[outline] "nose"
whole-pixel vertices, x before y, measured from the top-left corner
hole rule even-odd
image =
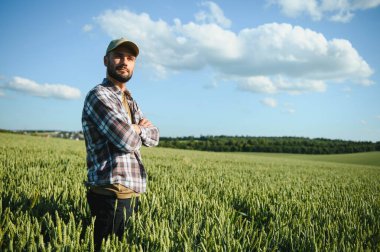
[[[128,60],[127,56],[123,56],[125,57],[121,57],[121,62],[119,63],[122,63],[124,65],[128,65],[127,62],[128,64]]]

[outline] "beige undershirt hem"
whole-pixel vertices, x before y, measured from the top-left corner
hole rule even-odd
[[[96,194],[98,194],[106,196],[116,196],[116,198],[121,199],[126,199],[140,196],[140,194],[131,189],[120,184],[107,184],[109,185],[95,186],[90,187],[90,191]]]

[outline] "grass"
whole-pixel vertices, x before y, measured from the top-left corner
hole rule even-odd
[[[266,153],[252,153],[252,155],[273,158],[287,159],[306,160],[315,161],[330,162],[346,164],[366,165],[375,166],[380,166],[380,154],[379,150],[374,152],[357,153],[347,154],[338,154],[322,155],[300,154],[288,154]]]
[[[366,155],[362,154],[321,156],[252,153],[220,153],[158,148],[143,148],[143,158],[148,174],[148,192],[141,197],[141,211],[129,223],[122,242],[112,237],[103,243],[103,249],[109,251],[262,251],[270,250],[293,251],[380,251],[380,167],[376,165],[378,161],[378,153]],[[83,141],[77,141],[0,133],[0,251],[88,251],[93,249],[92,237],[93,225],[85,197],[86,191],[83,183],[86,178],[85,149]]]

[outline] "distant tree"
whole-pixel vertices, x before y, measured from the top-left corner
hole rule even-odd
[[[190,136],[188,137],[180,137],[174,138],[166,137],[162,137],[160,141],[160,146],[165,147],[187,149],[192,149],[210,151],[257,152],[272,152],[293,153],[316,154],[352,153],[355,152],[376,151],[374,150],[380,151],[380,142],[361,142],[337,140],[333,140],[321,138],[312,139],[301,137],[246,137],[220,136],[206,136],[196,137]]]

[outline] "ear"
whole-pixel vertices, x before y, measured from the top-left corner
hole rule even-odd
[[[108,64],[108,57],[106,54],[104,57],[104,64],[107,68]]]

